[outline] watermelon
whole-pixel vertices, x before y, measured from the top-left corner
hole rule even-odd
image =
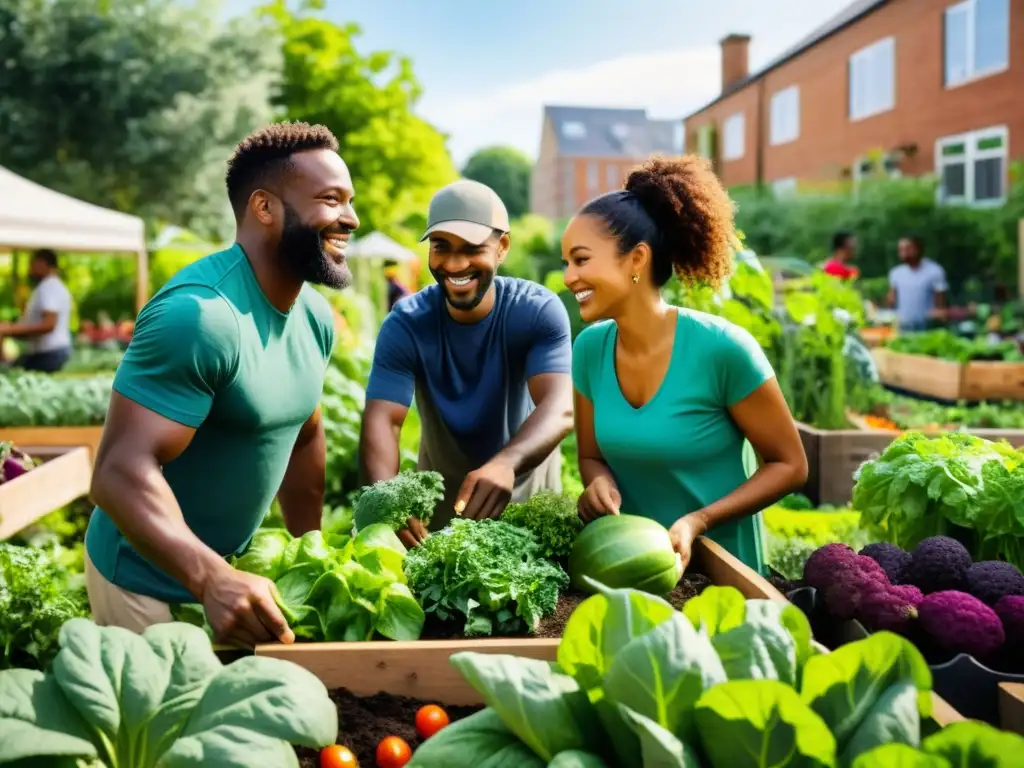
[[[657,595],[667,594],[677,585],[682,576],[683,569],[680,557],[674,550],[667,530],[656,521],[635,515],[622,514],[604,516],[586,525],[577,537],[568,561],[568,568],[571,585],[576,589],[586,592],[593,591],[584,576],[611,588],[631,588]]]

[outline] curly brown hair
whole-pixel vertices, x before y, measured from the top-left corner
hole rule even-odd
[[[717,288],[727,279],[732,270],[735,239],[734,204],[706,159],[688,154],[679,158],[656,157],[634,168],[627,177],[623,190],[602,195],[586,204],[579,214],[600,216],[611,233],[618,238],[620,253],[628,253],[641,242],[646,242],[652,250],[652,280],[660,288],[675,274],[689,283],[704,283]]]
[[[288,169],[292,155],[299,152],[318,149],[324,149],[337,152],[339,147],[337,139],[329,129],[322,125],[313,125],[303,122],[281,122],[269,125],[254,132],[240,142],[228,163],[226,182],[229,199],[237,215],[243,210],[253,192],[260,187],[277,181]]]

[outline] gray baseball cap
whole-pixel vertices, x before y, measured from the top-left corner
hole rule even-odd
[[[499,196],[489,187],[479,182],[463,179],[445,186],[434,195],[429,206],[427,228],[420,241],[424,240],[433,232],[442,232],[456,235],[474,245],[481,245],[496,230],[507,233],[510,229],[507,210]]]

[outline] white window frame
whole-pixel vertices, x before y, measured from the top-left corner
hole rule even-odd
[[[586,137],[587,133],[585,124],[577,120],[570,120],[562,123],[560,129],[562,136],[569,139],[581,139]]]
[[[745,149],[745,117],[743,112],[738,112],[728,117],[724,122],[722,130],[723,140],[722,161],[740,160],[744,155]]]
[[[793,85],[775,92],[772,96],[770,103],[770,145],[775,146],[790,143],[800,138],[800,95],[799,86]]]
[[[953,88],[968,84],[976,80],[1004,72],[1009,69],[1011,50],[1009,25],[1012,0],[1007,3],[1006,46],[1007,56],[1004,62],[980,70],[975,68],[976,46],[976,20],[978,0],[963,0],[961,2],[946,8],[943,16],[942,63],[943,79],[946,88]],[[966,40],[963,41],[966,59],[964,73],[952,80],[949,74],[948,26],[950,17],[958,14],[963,15]]]
[[[771,181],[772,195],[778,199],[783,199],[793,197],[797,194],[798,186],[798,181],[796,177],[785,177]]]
[[[896,97],[896,50],[895,37],[891,36],[877,41],[857,51],[850,56],[848,68],[848,113],[851,121],[863,120],[891,110],[895,107]],[[889,81],[884,84],[883,78]]]
[[[959,204],[977,207],[998,207],[1005,203],[1009,179],[1009,164],[1010,160],[1008,127],[1001,125],[944,137],[937,140],[935,146],[936,175],[939,183],[937,193],[939,202],[945,204]],[[975,161],[1000,157],[1003,161],[1002,194],[999,198],[979,201],[975,201]],[[964,195],[956,197],[945,197],[942,186],[942,170],[946,165],[964,164]],[[945,158],[942,151],[946,146],[963,143],[966,148],[964,154],[954,159]],[[978,149],[979,142],[994,138],[1002,139],[999,148],[987,149]]]

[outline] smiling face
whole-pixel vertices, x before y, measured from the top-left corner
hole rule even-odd
[[[360,224],[353,206],[354,192],[351,177],[346,165],[338,154],[329,150],[311,150],[292,155],[292,169],[281,191],[283,214],[277,250],[281,261],[289,271],[304,281],[337,289],[347,287],[353,280],[346,261],[345,253],[351,234]]]
[[[442,290],[450,307],[457,312],[471,312],[482,305],[492,285],[495,273],[509,247],[509,235],[495,232],[480,244],[472,243],[452,233],[434,231],[429,236],[429,269]]]
[[[642,274],[644,264],[649,254],[649,248],[643,243],[626,255],[620,253],[617,239],[608,232],[603,222],[594,216],[582,215],[570,220],[562,239],[562,257],[565,268],[563,281],[579,302],[581,319],[587,323],[606,318],[615,318],[625,299],[638,287],[631,278],[635,274]]]

